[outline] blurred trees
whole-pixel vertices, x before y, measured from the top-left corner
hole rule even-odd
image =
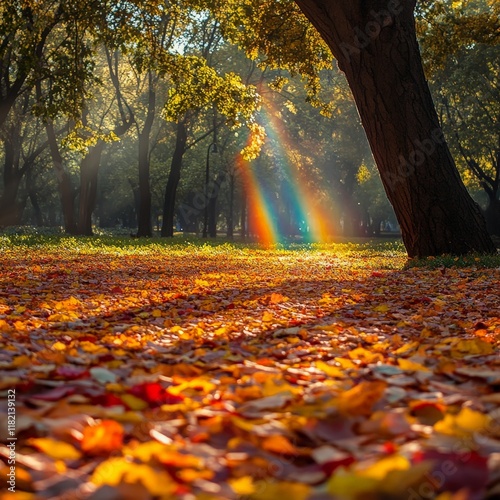
[[[254,196],[241,169],[249,169],[264,193],[275,221],[283,235],[308,237],[308,219],[322,217],[329,234],[352,236],[379,234],[381,228],[396,227],[395,215],[387,199],[346,81],[332,60],[328,47],[293,3],[247,0],[221,3],[209,1],[121,2],[110,10],[107,3],[96,0],[30,2],[18,0],[0,7],[2,35],[0,42],[0,128],[2,175],[0,186],[0,226],[23,224],[62,224],[67,232],[91,235],[95,226],[125,226],[138,236],[173,235],[176,230],[201,231],[207,216],[210,236],[224,229],[231,238],[236,230],[248,233],[248,197]],[[475,39],[488,42],[488,46],[473,41],[461,50],[446,52],[438,42],[440,25],[447,26],[458,41],[471,33],[462,26],[483,15],[464,4],[462,20],[430,2],[421,4],[419,27],[434,93],[441,107],[440,117],[469,188],[482,187],[490,200],[486,212],[491,229],[498,220],[494,207],[498,196],[498,85],[498,53],[492,45],[490,17],[484,18],[485,30],[478,23]],[[474,96],[464,97],[471,79],[478,84]]]

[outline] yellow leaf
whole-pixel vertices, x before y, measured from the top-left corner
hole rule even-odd
[[[265,422],[257,421],[252,421],[248,420],[235,416],[231,417],[231,422],[237,427],[248,432],[254,432],[256,427]]]
[[[228,482],[230,486],[233,490],[235,494],[243,496],[245,495],[249,495],[255,492],[255,487],[253,483],[253,480],[251,476],[244,476],[239,478],[233,479],[229,479]]]
[[[302,392],[302,390],[298,387],[294,386],[283,380],[277,380],[271,377],[267,377],[263,386],[262,391],[263,396],[266,397],[271,396],[285,392],[289,392],[295,394]]]
[[[339,468],[327,483],[327,490],[330,494],[335,496],[344,500],[355,500],[361,497],[363,493],[371,493],[376,491],[377,481],[374,479],[368,477],[364,477],[354,472],[345,470],[344,468]]]
[[[57,302],[54,304],[54,308],[59,311],[64,311],[73,310],[80,306],[81,302],[77,299],[72,296],[68,299]]]
[[[480,339],[474,339],[470,340],[462,340],[458,342],[456,346],[451,350],[456,350],[467,355],[487,355],[493,353],[493,347],[490,343]]]
[[[220,327],[213,331],[214,335],[219,336],[223,336],[227,334],[229,330],[228,329],[227,327]]]
[[[271,312],[265,311],[262,317],[262,321],[265,322],[269,322],[273,321],[274,318]]]
[[[158,309],[156,309],[152,311],[152,316],[156,318],[158,318],[162,316],[162,311]]]
[[[398,364],[401,369],[407,371],[430,371],[428,368],[421,364],[412,361],[408,359],[400,358],[398,360]]]
[[[379,481],[385,479],[388,473],[395,470],[407,470],[410,468],[411,464],[408,459],[400,455],[395,454],[379,460],[374,464],[365,469],[360,472],[361,475],[374,479],[379,480]]]
[[[163,496],[173,494],[176,488],[176,485],[170,476],[164,470],[156,470],[147,465],[134,463],[124,458],[112,458],[98,465],[91,478],[91,482],[98,486],[107,485],[116,486],[122,483],[132,484],[141,483],[154,496]]]
[[[322,371],[327,375],[331,377],[335,377],[342,378],[345,376],[345,373],[339,368],[328,364],[322,361],[316,361],[315,365],[317,369],[321,370]]]
[[[137,411],[141,411],[148,407],[150,405],[143,400],[133,395],[129,394],[122,394],[124,395],[120,395],[120,399],[132,410]]]
[[[379,312],[385,313],[386,312],[389,310],[389,306],[386,304],[381,304],[373,308],[374,311]]]
[[[383,361],[383,356],[379,353],[375,353],[361,347],[359,347],[350,351],[348,354],[351,359],[355,360],[359,360],[363,361],[367,363],[372,363],[380,361]]]
[[[166,453],[170,453],[171,447],[157,441],[148,441],[143,443],[139,443],[135,442],[123,450],[123,454],[139,460],[146,463],[151,461],[153,457],[154,458],[158,459],[161,455]]]
[[[66,346],[67,347],[64,343],[57,341],[52,345],[52,349],[56,350],[57,351],[62,351],[66,350]]]
[[[400,355],[406,353],[419,347],[420,347],[420,343],[415,341],[408,344],[406,344],[399,348],[394,351],[395,356],[396,355]]]
[[[354,415],[369,415],[372,411],[374,404],[378,402],[384,393],[386,386],[385,382],[379,381],[369,382],[371,381],[363,381],[348,391],[341,393],[336,402],[340,411],[345,414]]]
[[[252,500],[279,500],[283,499],[292,500],[307,500],[311,492],[310,487],[304,484],[298,483],[285,482],[273,483],[265,481],[257,483],[256,487],[257,491],[249,497]]]
[[[67,443],[49,438],[33,438],[28,440],[28,444],[34,447],[55,460],[77,460],[81,457],[81,453],[73,446]]]
[[[357,368],[357,365],[350,360],[345,358],[344,358],[337,357],[333,359],[340,364],[343,369],[352,369]]]
[[[78,315],[73,312],[69,311],[70,312],[62,313],[57,313],[50,315],[47,319],[48,321],[59,322],[66,322],[73,321],[77,319],[78,319]]]
[[[476,432],[481,432],[487,430],[491,422],[491,417],[482,413],[472,410],[469,408],[464,408],[456,415],[445,414],[444,419],[440,420],[434,424],[435,431],[444,434],[462,437],[467,437]]]

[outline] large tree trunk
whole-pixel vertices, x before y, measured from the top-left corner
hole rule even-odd
[[[473,251],[492,252],[496,249],[487,232],[485,222],[478,206],[473,202],[461,180],[441,131],[430,92],[424,74],[416,36],[413,12],[416,1],[388,0],[296,0],[297,4],[317,29],[332,51],[350,86],[388,197],[394,208],[402,231],[403,240],[410,257],[422,257],[446,253],[461,254]]]
[[[161,232],[161,237],[173,237],[174,233],[174,227],[175,201],[177,188],[181,177],[182,159],[186,150],[187,136],[187,130],[184,121],[179,121],[177,125],[176,142],[175,149],[172,158],[170,171],[165,191],[163,211],[163,218]]]
[[[489,233],[493,235],[500,236],[500,200],[495,196],[490,196],[489,199],[488,204],[484,213]]]

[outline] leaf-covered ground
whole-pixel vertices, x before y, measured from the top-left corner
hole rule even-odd
[[[2,480],[3,499],[46,499],[140,500],[153,499],[345,500],[492,499],[500,496],[500,268],[408,268],[401,246],[358,247],[353,245],[316,246],[305,250],[260,250],[256,248],[137,245],[124,248],[83,244],[71,239],[59,246],[4,247],[0,256],[0,388],[1,394],[0,439],[8,445],[8,393],[15,389],[16,430],[15,453],[15,493],[7,492],[7,480]],[[10,450],[1,444],[2,478],[8,478]]]

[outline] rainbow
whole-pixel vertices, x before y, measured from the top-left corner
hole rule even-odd
[[[279,114],[273,103],[266,99],[261,112],[261,117],[269,139],[266,146],[273,148],[275,158],[279,158],[280,162],[279,167],[282,179],[282,185],[280,191],[280,202],[285,206],[292,222],[300,225],[303,238],[311,242],[327,242],[333,234],[333,224],[327,220],[327,216],[318,202],[317,190],[311,189],[308,180],[308,173],[307,165],[300,167],[294,157],[298,152],[293,140],[289,135],[279,118]],[[238,160],[248,198],[249,231],[261,242],[268,245],[282,241],[288,236],[286,224],[279,223],[276,203],[271,200],[263,184],[249,162],[242,159],[240,155]]]
[[[263,188],[251,166],[249,161],[245,160],[240,153],[237,158],[237,165],[238,169],[241,174],[244,187],[248,202],[247,208],[248,214],[248,225],[250,233],[254,235],[261,244],[269,246],[279,242],[280,237],[276,222],[274,218],[272,205],[265,195]]]

